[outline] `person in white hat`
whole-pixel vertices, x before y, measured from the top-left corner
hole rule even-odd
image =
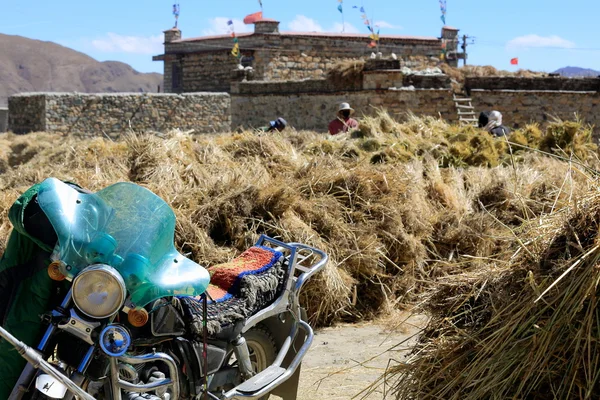
[[[335,119],[329,123],[329,134],[334,135],[341,133],[345,133],[353,129],[358,128],[358,122],[350,116],[354,113],[354,109],[350,107],[349,103],[344,102],[340,104],[337,114],[336,119]]]

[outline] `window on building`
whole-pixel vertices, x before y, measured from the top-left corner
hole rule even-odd
[[[241,65],[245,67],[251,67],[253,66],[254,56],[248,55],[244,55],[241,60]]]
[[[181,90],[182,88],[182,67],[181,62],[177,61],[172,63],[172,88],[174,91]]]

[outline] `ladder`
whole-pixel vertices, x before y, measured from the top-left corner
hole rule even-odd
[[[474,108],[472,105],[472,98],[458,98],[454,93],[453,98],[459,119],[459,123],[477,126],[478,122]]]

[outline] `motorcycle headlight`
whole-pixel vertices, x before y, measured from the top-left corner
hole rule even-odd
[[[73,281],[72,290],[72,297],[75,304],[81,312],[90,317],[100,319],[108,317],[114,314],[122,307],[125,300],[126,292],[125,284],[123,279],[117,270],[110,266],[102,264],[97,264],[84,269]]]

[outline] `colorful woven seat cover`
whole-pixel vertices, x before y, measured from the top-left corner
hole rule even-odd
[[[211,278],[210,284],[207,290],[209,297],[212,302],[223,302],[235,296],[239,295],[241,280],[248,275],[259,275],[266,272],[274,266],[282,258],[282,253],[267,247],[255,246],[247,250],[238,257],[230,262],[213,266],[208,268]]]

